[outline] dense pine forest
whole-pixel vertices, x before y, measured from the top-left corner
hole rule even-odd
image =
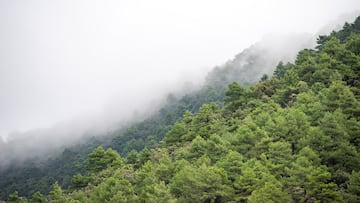
[[[197,92],[178,99],[169,95],[167,105],[157,114],[146,120],[115,132],[107,137],[89,140],[86,144],[66,149],[60,157],[41,162],[28,162],[26,167],[14,165],[1,172],[0,185],[2,198],[8,202],[193,202],[360,202],[360,29],[360,16],[352,23],[346,23],[342,30],[318,37],[316,49],[307,49],[300,51],[293,63],[278,63],[272,76],[264,75],[255,85],[241,84],[228,80],[220,68],[216,70],[217,81]],[[52,171],[45,175],[44,171]]]

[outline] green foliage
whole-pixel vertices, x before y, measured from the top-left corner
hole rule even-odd
[[[120,156],[117,152],[111,149],[104,150],[102,146],[98,146],[93,152],[88,155],[88,159],[87,170],[91,172],[98,172],[109,167],[119,167],[122,163],[121,157]]]
[[[231,197],[232,194],[231,187],[228,186],[228,180],[226,174],[226,172],[222,169],[214,167],[210,167],[204,164],[203,164],[198,167],[196,167],[189,165],[184,166],[173,178],[170,185],[171,191],[175,196],[179,198],[180,202],[194,202],[215,201],[219,201],[224,200]]]
[[[63,191],[57,181],[54,183],[48,197],[50,202],[360,202],[360,138],[359,67],[359,42],[360,17],[354,24],[345,24],[343,30],[319,37],[317,50],[306,49],[300,52],[294,64],[279,63],[272,77],[264,77],[254,86],[243,86],[235,82],[231,83],[226,91],[220,88],[224,82],[220,80],[214,81],[214,86],[202,89],[198,94],[188,95],[179,100],[173,95],[169,95],[167,107],[160,110],[158,116],[143,121],[117,133],[109,142],[117,151],[101,147],[91,148],[86,162],[80,157],[71,159],[77,154],[69,150],[65,150],[62,156],[80,165],[78,173],[69,169],[71,176],[63,177],[64,182],[72,176],[71,187]],[[47,202],[46,198],[35,189],[29,202]],[[16,192],[8,195],[8,202],[27,202]],[[227,73],[223,73],[217,68],[214,72],[226,81],[230,80]],[[35,166],[29,172],[30,174],[41,173]],[[232,71],[231,64],[226,66],[225,71]],[[118,152],[126,154],[126,159],[122,159]],[[20,185],[13,184],[13,191]],[[224,98],[224,107],[219,99]],[[88,173],[81,170],[86,167]]]
[[[154,168],[151,163],[152,162],[146,162],[138,172],[137,171],[136,178],[136,193],[138,194],[140,203],[141,202],[172,202],[173,198],[168,188],[163,181],[159,181],[156,177]]]
[[[265,102],[269,101],[276,91],[280,86],[279,80],[275,77],[271,77],[270,79],[262,81],[256,84],[256,88],[254,94],[255,97]]]
[[[74,175],[72,179],[72,182],[71,187],[74,188],[81,188],[87,186],[87,185],[90,181],[90,178],[86,176],[84,176],[78,173],[79,174]]]
[[[51,189],[51,185],[56,181],[58,181],[60,186],[66,188],[71,185],[71,177],[77,173],[85,173],[85,164],[86,154],[90,152],[93,144],[99,145],[95,142],[84,145],[84,149],[76,148],[66,149],[57,157],[51,158],[46,161],[36,160],[31,160],[19,165],[10,166],[6,169],[0,169],[0,199],[5,199],[6,196],[16,190],[23,196],[31,198],[32,194],[38,191],[44,194],[48,194]]]
[[[240,108],[244,108],[246,104],[246,100],[247,100],[245,93],[245,90],[242,86],[235,82],[230,84],[228,89],[225,93],[226,97],[224,99],[225,104],[230,111],[235,111]]]
[[[26,198],[20,197],[19,198],[18,193],[16,190],[15,192],[9,195],[8,198],[7,202],[12,203],[25,203],[27,202]]]
[[[230,180],[233,182],[241,172],[241,167],[243,164],[243,157],[240,153],[230,150],[225,157],[217,162],[216,165],[224,169],[228,175],[229,180]]]
[[[50,202],[57,203],[66,203],[67,201],[67,199],[58,183],[59,182],[55,182],[52,187],[52,191],[50,191],[49,196]]]
[[[134,193],[134,190],[129,182],[120,175],[115,174],[117,175],[116,176],[107,178],[107,179],[93,189],[88,201],[91,202],[132,202],[137,199]]]
[[[254,190],[251,194],[248,199],[248,202],[255,202],[253,203],[262,202],[266,202],[273,203],[277,202],[282,203],[286,203],[291,201],[291,196],[287,193],[282,190],[282,184],[278,181],[275,178],[274,180],[266,182],[263,186],[258,189]]]
[[[340,108],[343,112],[344,113],[349,115],[347,116],[358,118],[360,117],[360,104],[359,102],[351,91],[349,87],[345,85],[340,82],[333,82],[329,88],[323,91],[326,96],[323,101],[329,111],[335,111],[335,110]]]
[[[348,193],[349,191],[349,195],[348,198],[349,202],[359,202],[360,200],[360,172],[352,171],[352,173],[349,180],[347,190]]]
[[[29,201],[29,203],[46,203],[47,201],[47,200],[44,195],[43,195],[39,192],[35,192],[37,193],[34,193]]]
[[[274,70],[274,75],[276,78],[280,78],[279,79],[284,77],[285,73],[289,70],[293,68],[293,65],[290,63],[288,63],[284,65],[282,61],[276,66],[275,72]]]
[[[347,40],[345,46],[347,48],[345,49],[350,51],[356,55],[360,56],[360,34],[351,34]]]

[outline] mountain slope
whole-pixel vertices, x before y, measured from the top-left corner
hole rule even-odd
[[[141,152],[144,148],[150,149],[156,147],[170,129],[173,124],[180,119],[186,111],[197,112],[203,103],[215,102],[221,105],[224,97],[227,86],[231,81],[236,81],[244,85],[254,84],[264,74],[270,74],[274,69],[276,64],[281,60],[286,61],[293,60],[297,51],[303,48],[313,46],[312,36],[308,35],[296,35],[292,36],[281,37],[270,36],[255,44],[236,56],[235,58],[222,65],[217,67],[209,73],[204,85],[200,90],[187,93],[183,96],[177,96],[177,94],[168,94],[167,103],[156,113],[140,122],[134,124],[108,133],[104,136],[88,138],[85,136],[77,135],[74,137],[84,137],[82,143],[74,146],[70,146],[61,154],[55,155],[53,145],[42,146],[37,148],[37,144],[27,145],[31,153],[27,153],[23,147],[24,143],[13,147],[16,143],[10,143],[3,149],[10,148],[13,150],[7,150],[2,153],[0,157],[5,157],[7,161],[12,160],[13,164],[0,170],[0,197],[4,199],[12,191],[17,190],[22,195],[28,196],[37,191],[47,194],[50,190],[50,186],[54,181],[58,181],[63,188],[67,188],[71,183],[71,177],[78,172],[85,174],[85,168],[81,163],[86,162],[86,155],[97,146],[101,145],[106,148],[110,147],[114,149],[124,156],[133,150]],[[23,164],[18,164],[19,160],[12,156],[17,154],[23,157],[20,153],[25,153],[26,157],[37,152],[39,156],[42,152],[49,156],[45,159],[40,156],[29,159]],[[44,147],[53,150],[48,152],[44,151]],[[68,159],[68,154],[72,154],[72,159]],[[290,48],[294,51],[288,51]],[[38,136],[35,131],[34,135]]]
[[[203,104],[197,113],[185,112],[181,120],[175,123],[159,146],[150,151],[139,153],[134,152],[124,159],[112,149],[97,148],[88,155],[87,175],[76,175],[69,190],[63,191],[56,182],[48,197],[50,201],[71,202],[360,202],[360,154],[359,149],[360,121],[360,102],[357,95],[359,89],[357,72],[360,66],[360,56],[357,51],[360,40],[358,29],[354,26],[347,37],[342,41],[335,36],[320,42],[321,48],[316,50],[306,49],[299,53],[294,64],[278,64],[273,77],[264,78],[253,87],[244,87],[235,82],[230,84],[225,93],[224,106],[214,103]],[[19,198],[15,192],[10,198]],[[352,25],[360,22],[359,16]]]
[[[357,51],[358,35],[351,35],[342,44],[335,38],[329,38],[319,50],[304,50],[298,55],[295,64],[278,64],[274,78],[264,78],[254,87],[245,88],[235,83],[231,84],[225,94],[225,107],[213,103],[202,105],[200,109],[201,101],[208,102],[215,101],[219,103],[224,96],[223,85],[217,82],[201,91],[204,95],[198,94],[185,96],[173,106],[169,104],[168,110],[159,111],[164,115],[149,119],[121,133],[106,146],[111,146],[121,152],[126,153],[133,149],[141,149],[145,146],[155,147],[175,121],[164,141],[154,151],[144,150],[139,154],[133,151],[123,160],[115,151],[98,148],[90,154],[86,165],[88,170],[87,176],[76,175],[72,182],[72,192],[64,195],[56,183],[49,199],[72,199],[82,201],[167,201],[228,201],[257,201],[261,198],[286,202],[291,199],[295,201],[329,200],[336,201],[356,199],[356,188],[359,162],[357,134],[359,127],[359,102],[356,98],[359,57]],[[209,78],[219,76],[223,82],[222,76],[238,75],[230,62],[222,68],[232,74],[210,74]],[[245,52],[234,59],[233,64],[245,61],[243,56],[252,55]],[[301,182],[303,178],[298,174],[313,171]],[[332,153],[328,151],[336,146],[341,146]],[[194,114],[199,109],[198,113],[194,115],[187,110],[192,110]],[[184,112],[183,118],[176,122]],[[250,65],[244,63],[238,67]],[[190,182],[193,187],[187,189]],[[246,73],[243,78],[249,79]],[[335,121],[341,121],[337,126]],[[108,191],[109,186],[114,189]],[[17,198],[15,194],[10,198]],[[338,95],[332,92],[343,93]]]

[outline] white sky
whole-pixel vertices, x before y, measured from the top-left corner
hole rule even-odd
[[[360,0],[276,0],[272,1],[268,0],[217,0],[126,0],[118,1],[104,0],[100,1],[82,0],[0,0],[0,135],[4,136],[11,131],[23,131],[35,128],[48,127],[60,121],[68,120],[85,113],[93,112],[112,113],[113,108],[119,107],[120,111],[137,107],[165,91],[171,91],[185,77],[204,75],[211,67],[221,64],[268,33],[278,33],[285,34],[299,32],[315,33],[330,21],[345,13],[352,13],[360,8]]]

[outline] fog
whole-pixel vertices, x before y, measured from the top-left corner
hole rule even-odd
[[[17,147],[31,150],[37,144],[45,145],[49,148],[69,143],[74,139],[80,139],[84,132],[101,133],[112,127],[133,119],[141,117],[154,111],[168,92],[179,92],[189,89],[189,85],[195,88],[202,84],[206,75],[214,66],[222,64],[244,49],[269,36],[300,33],[315,36],[320,33],[326,33],[359,14],[360,0],[351,0],[287,1],[283,0],[273,1],[242,1],[228,0],[220,1],[204,0],[192,1],[188,0],[176,1],[157,0],[149,1],[142,0],[128,1],[80,1],[61,0],[57,1],[37,0],[0,0],[0,138],[0,154],[17,154],[15,147],[6,144],[14,140],[24,140],[30,135],[43,138],[29,140],[23,145]]]

